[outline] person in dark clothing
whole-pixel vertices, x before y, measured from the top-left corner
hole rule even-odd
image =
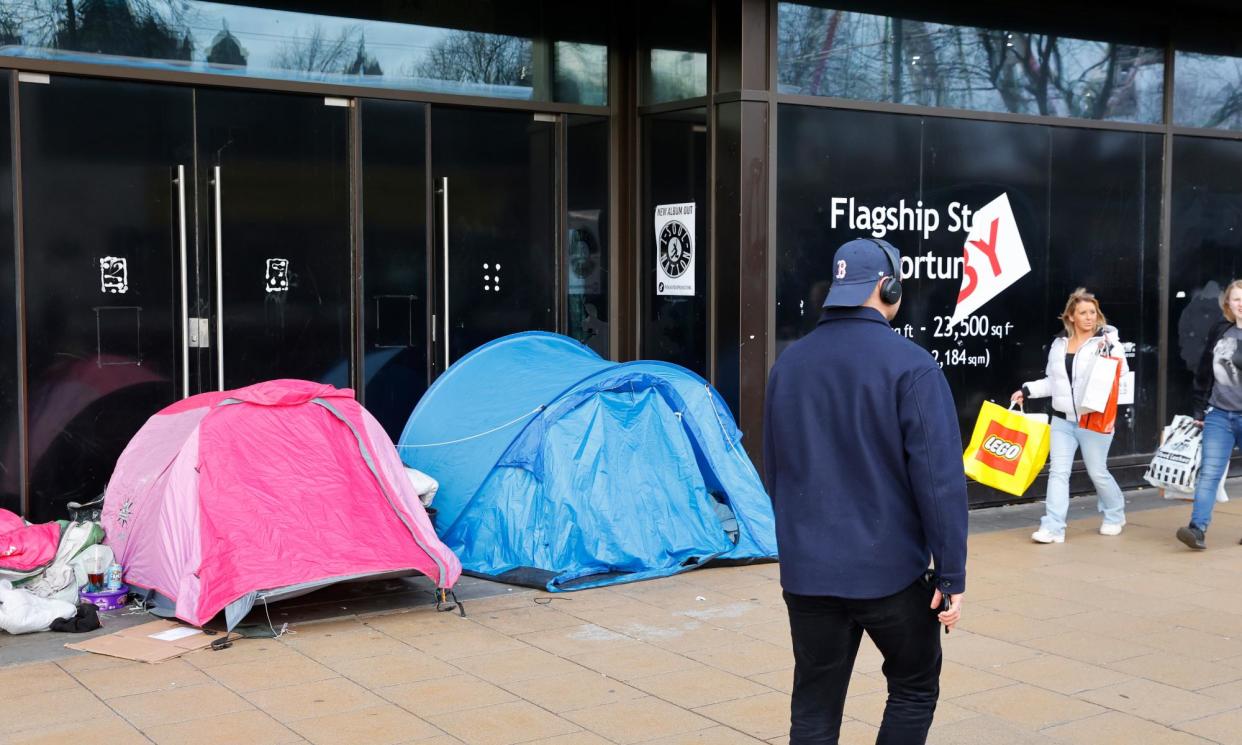
[[[795,664],[789,745],[837,743],[848,684],[863,630],[883,655],[889,696],[877,742],[886,745],[924,744],[937,704],[941,663],[940,623],[949,629],[959,620],[964,590],[967,540],[967,497],[956,408],[945,377],[929,353],[893,331],[890,324],[900,305],[900,253],[887,242],[860,238],[840,246],[834,257],[834,277],[818,327],[784,351],[771,371],[766,399],[764,453],[767,485],[774,504],[782,586],[789,614]]]
[[[1197,369],[1194,381],[1194,419],[1203,430],[1202,437],[1201,464],[1195,491],[1191,518],[1188,525],[1177,530],[1176,537],[1189,548],[1200,550],[1206,549],[1206,532],[1211,520],[1220,483],[1227,473],[1230,457],[1235,446],[1242,446],[1242,280],[1234,280],[1225,289],[1219,301],[1225,319],[1211,329]]]

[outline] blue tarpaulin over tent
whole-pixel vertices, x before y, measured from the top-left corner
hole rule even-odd
[[[724,401],[703,379],[682,367],[658,361],[610,362],[568,336],[528,331],[495,340],[460,359],[427,391],[408,421],[397,447],[405,463],[438,479],[436,526],[442,540],[459,556],[467,572],[509,582],[545,587],[551,591],[578,589],[669,575],[713,561],[776,558],[776,545],[771,504],[758,475],[740,444],[741,435]]]

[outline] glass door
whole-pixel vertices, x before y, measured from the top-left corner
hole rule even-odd
[[[435,216],[437,317],[435,327],[437,372],[487,341],[515,332],[558,328],[557,194],[558,176],[557,120],[554,115],[433,107],[431,117],[431,142]]]
[[[677,363],[705,377],[710,377],[708,353],[708,269],[710,265],[707,214],[708,139],[706,110],[700,108],[649,115],[642,118],[642,214],[640,273],[642,305],[640,357]]]
[[[37,522],[66,517],[65,503],[89,501],[101,493],[122,450],[145,419],[189,391],[187,352],[181,333],[187,275],[187,184],[193,166],[191,90],[183,88],[53,76],[25,76],[19,90],[26,366],[28,419],[29,519]]]
[[[360,100],[363,266],[362,325],[363,329],[362,390],[364,404],[395,441],[428,385],[430,356],[429,339],[432,310],[428,264],[429,218],[426,127],[427,106],[419,103],[396,101]]]
[[[209,332],[215,346],[210,377],[213,388],[230,389],[274,378],[302,378],[349,388],[351,384],[351,238],[348,101],[319,97],[207,89],[196,93],[200,214],[206,216],[205,282],[199,288],[212,310]]]
[[[16,263],[16,244],[14,226],[13,158],[10,116],[0,116],[0,301],[4,302],[0,310],[0,507],[19,514],[23,513],[21,476],[20,419],[21,392],[19,386]],[[0,111],[9,112],[11,72],[0,72]]]

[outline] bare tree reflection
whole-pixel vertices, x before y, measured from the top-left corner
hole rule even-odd
[[[308,34],[295,36],[283,44],[272,60],[272,66],[276,68],[321,74],[338,73],[346,69],[352,57],[352,53],[361,40],[361,28],[356,25],[343,28],[333,37],[326,32],[321,24],[316,23]]]
[[[528,85],[531,74],[531,42],[519,37],[468,31],[452,31],[436,42],[422,59],[408,64],[404,69],[406,76],[443,80],[499,85]]]
[[[935,106],[1087,118],[1141,120],[1158,115],[1163,59],[1162,50],[1036,34],[946,25],[782,3],[779,27],[781,89],[789,92]],[[1151,99],[1151,114],[1144,107],[1143,93]]]
[[[188,0],[48,0],[29,0],[23,3],[5,3],[0,16],[0,31],[6,42],[68,50],[141,57],[188,60],[192,57],[193,43],[185,20],[191,4]]]

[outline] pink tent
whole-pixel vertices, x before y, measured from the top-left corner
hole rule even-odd
[[[106,490],[102,522],[129,585],[153,590],[175,604],[175,616],[199,626],[227,607],[232,627],[257,598],[273,598],[344,580],[415,569],[433,580],[439,588],[451,588],[462,571],[457,557],[438,539],[391,441],[376,420],[354,400],[352,391],[300,380],[275,380],[232,391],[197,395],[168,407],[150,418],[123,451]]]

